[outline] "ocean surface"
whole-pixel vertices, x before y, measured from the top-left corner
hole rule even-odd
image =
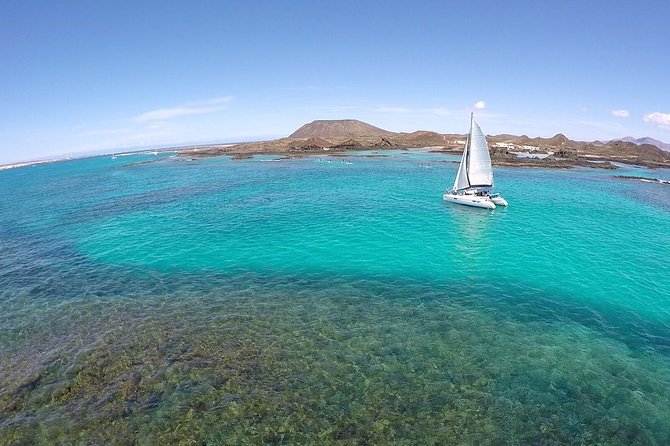
[[[668,185],[616,178],[618,174],[670,179],[670,171],[621,166],[619,170],[494,168],[496,184],[511,206],[491,211],[443,203],[442,192],[454,182],[458,157],[422,151],[389,151],[288,159],[265,155],[238,161],[226,157],[182,162],[168,154],[90,158],[0,171],[0,444],[546,444],[670,445],[670,189]]]

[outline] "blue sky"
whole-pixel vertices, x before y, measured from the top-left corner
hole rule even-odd
[[[466,132],[469,111],[474,108],[484,132],[550,136],[561,132],[574,139],[587,140],[650,136],[670,143],[670,1],[462,1],[406,2],[384,1],[144,1],[27,1],[0,0],[0,163],[78,152],[141,146],[154,147],[193,142],[217,142],[285,136],[311,120],[356,118],[393,131],[435,130],[441,132]]]

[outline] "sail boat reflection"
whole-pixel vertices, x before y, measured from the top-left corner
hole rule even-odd
[[[494,214],[483,214],[470,207],[451,207],[452,224],[452,228],[456,230],[454,248],[456,252],[455,258],[456,266],[468,269],[480,264],[484,261],[491,246],[491,235],[488,230],[493,219],[496,218]]]

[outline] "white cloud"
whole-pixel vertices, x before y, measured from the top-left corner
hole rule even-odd
[[[474,104],[474,109],[478,110],[482,110],[485,109],[486,105],[485,101],[479,101]]]
[[[154,130],[161,129],[165,127],[166,127],[166,122],[162,121],[157,121],[150,124],[146,125],[146,129],[150,130]]]
[[[216,112],[223,110],[233,97],[219,97],[210,99],[183,104],[182,106],[170,108],[164,108],[143,113],[133,118],[135,122],[142,123],[167,120],[182,116],[198,114],[204,114]]]
[[[656,112],[650,113],[644,116],[644,122],[650,122],[658,124],[662,126],[670,126],[670,113],[665,113]]]
[[[587,112],[588,110],[588,108],[584,106],[583,106],[578,109],[582,112]]]
[[[609,113],[612,115],[618,117],[626,118],[630,116],[630,112],[627,110],[613,110]]]

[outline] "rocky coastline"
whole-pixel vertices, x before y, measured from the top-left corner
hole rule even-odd
[[[191,158],[203,158],[221,156],[230,156],[234,159],[246,159],[255,155],[268,154],[294,158],[318,155],[340,156],[361,151],[393,149],[413,150],[418,149],[448,154],[458,155],[462,154],[462,146],[458,147],[453,143],[437,145],[432,141],[421,144],[395,140],[391,137],[372,138],[367,136],[357,138],[312,138],[298,139],[284,138],[276,140],[225,145],[193,146],[178,150],[179,156]],[[500,149],[489,142],[491,149],[491,157],[493,165],[500,166],[530,168],[545,168],[560,169],[582,167],[601,169],[617,169],[616,163],[636,165],[652,168],[670,168],[670,153],[666,159],[662,156],[646,156],[644,152],[636,155],[604,153],[598,150],[577,152],[546,146],[536,150],[530,150],[528,156],[519,156],[520,151],[516,151],[514,147]]]
[[[216,156],[231,156],[235,159],[243,159],[259,154],[270,154],[288,157],[299,157],[315,155],[344,155],[350,152],[391,149],[418,149],[460,155],[466,142],[466,134],[444,134],[422,130],[411,133],[395,133],[355,120],[320,120],[304,125],[288,137],[273,140],[233,144],[184,147],[177,152],[182,156],[200,158]],[[551,138],[530,138],[526,136],[503,135],[487,136],[493,164],[499,166],[543,168],[565,168],[584,167],[600,169],[617,169],[617,163],[643,166],[650,168],[670,168],[670,153],[650,144],[639,144],[628,141],[592,142],[572,141],[560,133]]]

